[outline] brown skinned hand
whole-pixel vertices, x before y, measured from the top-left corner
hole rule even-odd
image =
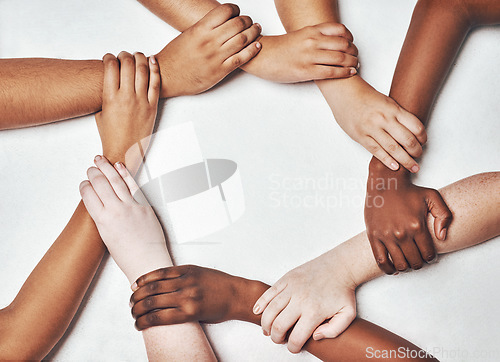
[[[365,221],[369,240],[378,266],[387,274],[404,271],[410,268],[416,270],[421,268],[424,262],[432,262],[437,255],[426,222],[429,211],[434,218],[434,234],[440,240],[445,240],[447,230],[452,220],[452,215],[438,191],[413,185],[407,170],[392,171],[388,169],[377,159],[373,158],[370,167],[365,208]]]
[[[239,16],[240,9],[234,4],[224,4],[215,8],[198,22],[186,30],[167,45],[156,57],[160,66],[162,81],[161,97],[169,97],[198,94],[209,89],[219,82],[230,73],[253,58],[260,50],[260,43],[254,42],[260,34],[261,30],[260,25],[254,24],[251,18],[247,16]]]
[[[135,326],[139,331],[157,325],[163,325],[178,324],[193,321],[212,323],[218,323],[232,319],[247,320],[252,317],[251,307],[257,298],[248,301],[246,295],[254,295],[253,290],[257,287],[267,289],[262,283],[230,275],[216,270],[190,265],[185,265],[160,269],[140,277],[132,287],[136,290],[131,297],[132,314],[136,321]]]

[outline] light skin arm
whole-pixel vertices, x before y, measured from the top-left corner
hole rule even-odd
[[[392,84],[390,95],[399,103],[426,123],[434,100],[468,32],[475,26],[500,23],[500,2],[492,0],[461,0],[443,1],[421,0],[416,5],[408,32],[399,58]],[[374,157],[370,163],[370,173],[368,181],[365,215],[367,230],[375,257],[384,271],[389,274],[409,268],[417,269],[434,258],[435,252],[430,233],[442,240],[445,240],[447,229],[451,220],[451,215],[438,193],[412,184],[409,172],[403,169],[394,172],[388,169]],[[429,211],[438,218],[433,232],[426,227],[425,220]],[[389,180],[395,180],[399,186],[397,190],[384,187],[377,189],[376,184],[389,186]],[[382,197],[385,201],[384,206],[380,208],[372,207],[375,197]],[[392,261],[388,258],[389,253]]]
[[[103,65],[101,60],[66,60],[37,58],[26,59],[0,59],[0,130],[33,126],[84,115],[100,111],[102,103]],[[239,15],[239,9],[233,5],[224,5],[216,8],[172,41],[155,56],[159,64],[162,80],[161,98],[200,93],[209,89],[231,72],[254,57],[260,51],[260,44],[253,41],[260,35],[260,28],[247,17],[243,23],[238,24],[231,20]]]

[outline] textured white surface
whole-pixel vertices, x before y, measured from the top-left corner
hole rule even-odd
[[[238,163],[246,198],[246,211],[242,218],[228,228],[205,238],[201,244],[173,245],[175,263],[194,263],[272,283],[292,268],[322,253],[363,229],[363,201],[369,154],[346,136],[336,124],[325,101],[314,84],[278,85],[239,72],[208,93],[194,97],[184,97],[163,102],[159,128],[188,121],[194,122],[205,158],[229,158]],[[483,245],[440,258],[439,263],[415,273],[381,278],[362,287],[358,293],[358,314],[405,337],[445,361],[469,360],[494,361],[500,358],[498,263],[500,256],[499,238]],[[33,268],[65,225],[79,200],[78,185],[101,146],[93,117],[89,117],[28,129],[0,132],[0,163],[2,194],[0,209],[2,291],[0,295],[0,307],[9,304]],[[2,0],[0,4],[0,57],[57,57],[78,59],[101,58],[106,52],[139,51],[149,54],[159,50],[176,35],[175,31],[133,0],[85,1],[26,1]],[[472,174],[498,169],[500,96],[498,60],[500,56],[500,28],[491,27],[474,31],[468,39],[438,100],[431,120],[427,150],[417,183],[437,188]],[[146,360],[141,334],[134,330],[128,306],[129,289],[125,278],[111,259],[103,264],[77,316],[63,339],[49,356],[57,360]],[[343,20],[354,34],[361,54],[363,77],[381,91],[387,92],[415,1],[383,0],[340,0]],[[315,360],[306,353],[294,356],[264,337],[258,327],[240,322],[229,322],[205,328],[215,350],[222,361],[256,361]],[[240,0],[241,9],[263,25],[266,34],[283,32],[272,1]],[[291,184],[297,179],[331,180],[328,187],[298,189]],[[312,196],[316,202],[304,204],[305,198]],[[448,352],[436,353],[435,347]]]

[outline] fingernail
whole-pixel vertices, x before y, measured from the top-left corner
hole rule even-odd
[[[360,62],[358,62],[356,68],[359,69],[360,67]]]
[[[131,286],[132,291],[136,292],[135,291],[138,289],[137,283],[135,281]]]
[[[115,165],[116,168],[119,169],[123,169],[124,167],[123,163],[121,162],[116,162]]]
[[[399,272],[397,272],[393,274],[394,276],[399,275]]]
[[[265,330],[263,330],[264,337],[265,336],[269,336],[269,333]]]
[[[258,23],[255,23],[256,26],[261,30],[262,30],[262,26]]]
[[[324,338],[324,335],[320,333],[316,333],[318,334],[314,334],[313,337],[314,340],[319,340]]]
[[[260,49],[261,47],[261,43],[259,42],[257,42],[255,46],[256,46],[256,48]]]
[[[96,162],[101,160],[103,158],[99,155],[97,155],[96,157],[95,155],[94,161]]]
[[[357,74],[357,70],[354,68],[350,68],[350,75],[354,75]]]
[[[156,61],[155,56],[150,56],[149,59],[151,63],[152,64],[156,64]]]
[[[397,169],[398,171],[399,165],[397,163],[393,162],[390,164],[391,169],[396,171]]]
[[[259,305],[255,305],[253,309],[253,313],[255,314],[259,314],[260,312],[260,307]]]
[[[132,308],[133,306],[133,304],[131,300],[129,303],[129,307]]]
[[[414,165],[411,169],[411,172],[416,173],[419,171],[419,167],[418,165]]]
[[[440,234],[441,238],[441,240],[445,240],[446,238],[447,232],[447,228],[443,228]]]

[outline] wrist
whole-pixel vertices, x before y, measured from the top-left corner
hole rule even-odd
[[[261,316],[253,314],[253,306],[258,299],[269,287],[269,286],[259,281],[247,279],[239,277],[234,277],[231,287],[233,288],[233,294],[235,297],[231,303],[228,319],[244,321],[260,325]]]

